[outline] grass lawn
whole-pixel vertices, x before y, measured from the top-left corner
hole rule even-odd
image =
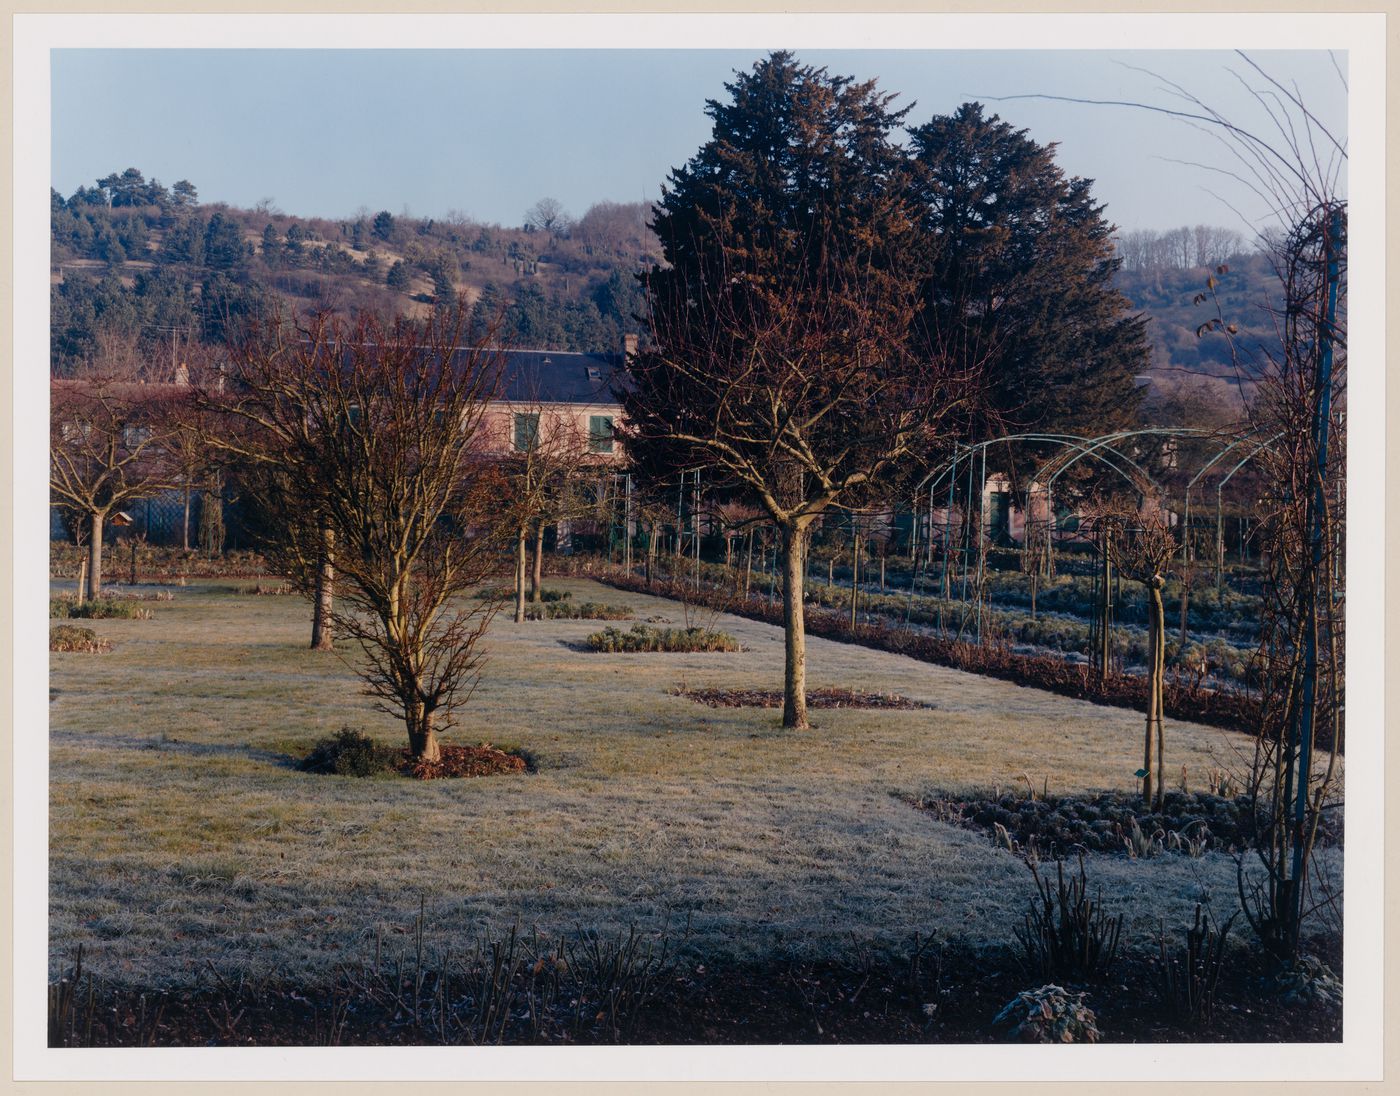
[[[149,986],[187,985],[208,970],[314,981],[374,948],[377,935],[408,931],[423,904],[429,946],[450,946],[518,924],[550,933],[689,925],[688,947],[697,955],[740,961],[776,954],[814,960],[859,946],[904,949],[915,930],[973,943],[1009,943],[1033,889],[1026,867],[983,835],[938,823],[897,796],[1047,782],[1051,792],[1131,788],[1141,756],[1142,717],[854,646],[809,639],[809,685],[898,693],[933,706],[914,710],[814,710],[812,732],[783,732],[774,709],[709,708],[669,693],[675,686],[773,688],[781,685],[782,633],[769,625],[705,612],[689,620],[682,605],[574,580],[552,582],[581,600],[633,605],[637,616],[723,628],[745,646],[738,654],[598,654],[581,649],[597,620],[494,621],[485,680],[446,741],[523,746],[539,760],[536,774],[435,782],[303,775],[290,760],[345,725],[400,744],[403,725],[374,709],[345,660],[307,650],[309,607],[298,597],[237,595],[238,583],[196,583],[153,605],[154,619],[85,621],[116,646],[109,654],[52,654],[50,715],[51,967],[56,974],[82,942],[90,968],[116,981]],[[1144,943],[1161,923],[1185,925],[1204,890],[1226,911],[1235,905],[1235,862],[1219,852],[1196,859],[1173,853],[1144,860],[1095,855],[1089,869],[1110,907],[1127,914],[1126,935]],[[1236,767],[1248,740],[1217,729],[1169,721],[1166,754],[1173,785],[1183,764],[1196,791],[1211,768]]]

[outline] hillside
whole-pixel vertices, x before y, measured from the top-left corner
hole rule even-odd
[[[116,329],[138,336],[150,348],[186,338],[219,344],[232,323],[274,298],[299,308],[420,312],[442,294],[464,293],[473,304],[476,324],[504,309],[504,339],[518,346],[601,352],[617,350],[642,306],[634,273],[659,259],[644,204],[598,203],[575,221],[547,199],[535,205],[520,228],[475,222],[461,214],[438,220],[367,212],[342,220],[296,217],[273,208],[241,209],[199,202],[195,185],[183,180],[168,190],[133,167],[65,197],[52,193],[52,371],[62,374],[96,350],[98,331]],[[1160,402],[1187,384],[1221,407],[1238,408],[1241,385],[1247,396],[1251,377],[1236,377],[1226,339],[1217,333],[1198,339],[1196,329],[1214,315],[1213,302],[1193,303],[1213,268],[1157,257],[1141,247],[1145,260],[1127,248],[1128,263],[1118,276],[1119,289],[1149,317],[1154,395]],[[1265,257],[1258,253],[1235,253],[1225,260],[1229,272],[1219,276],[1217,292],[1223,316],[1240,327],[1240,344],[1249,349],[1272,340],[1272,319],[1263,305],[1275,283]]]
[[[68,197],[51,193],[52,371],[63,374],[95,349],[98,330],[117,328],[158,344],[179,337],[221,342],[231,322],[276,297],[296,307],[415,312],[430,307],[439,294],[466,293],[479,323],[505,305],[505,337],[516,345],[599,351],[616,350],[624,332],[636,331],[640,301],[633,273],[656,260],[657,250],[642,204],[598,203],[575,222],[557,217],[547,226],[502,227],[457,216],[444,220],[395,217],[385,211],[339,220],[295,217],[274,209],[241,210],[221,204],[199,204],[194,186],[183,181],[169,190],[131,168]]]
[[[1148,331],[1154,357],[1149,374],[1157,384],[1170,388],[1185,382],[1200,382],[1205,389],[1249,393],[1257,377],[1260,354],[1278,345],[1269,301],[1277,295],[1278,283],[1266,254],[1255,252],[1234,254],[1223,262],[1224,272],[1205,266],[1121,269],[1116,285],[1149,318]],[[1198,337],[1197,330],[1218,315],[1222,318],[1239,329],[1234,339],[1241,356],[1238,374],[1227,337],[1216,331]],[[1208,291],[1207,278],[1215,279],[1215,300]]]

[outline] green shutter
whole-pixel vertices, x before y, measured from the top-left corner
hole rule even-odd
[[[517,451],[527,451],[533,448],[537,443],[539,434],[539,415],[535,413],[516,413],[514,419],[514,443]]]
[[[609,453],[613,452],[614,421],[611,416],[596,416],[590,416],[589,425],[589,443],[590,451],[596,453]]]

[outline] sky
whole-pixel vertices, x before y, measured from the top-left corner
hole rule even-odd
[[[725,97],[724,83],[763,55],[761,50],[57,49],[52,55],[52,185],[63,194],[132,165],[166,184],[189,178],[203,200],[250,207],[263,200],[297,216],[345,217],[362,208],[435,218],[456,210],[477,221],[518,224],[537,198],[552,196],[578,217],[595,201],[655,201],[670,169],[687,161],[710,135],[705,100]],[[800,60],[878,83],[907,106],[914,126],[975,98],[1041,143],[1058,142],[1058,162],[1068,174],[1095,179],[1093,193],[1122,231],[1217,223],[1250,235],[1268,215],[1264,202],[1217,169],[1236,167],[1219,139],[1161,114],[1123,107],[997,97],[1029,95],[1131,100],[1169,107],[1183,106],[1163,80],[1188,89],[1232,121],[1272,139],[1279,132],[1238,77],[1263,83],[1232,51],[928,50],[797,50]],[[1261,51],[1249,54],[1268,74],[1297,89],[1314,114],[1343,142],[1346,130],[1345,53]]]

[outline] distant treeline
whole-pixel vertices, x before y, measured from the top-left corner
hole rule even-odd
[[[1125,271],[1161,270],[1184,270],[1196,268],[1210,268],[1225,263],[1244,250],[1244,239],[1240,232],[1218,226],[1196,225],[1162,231],[1138,230],[1118,234],[1115,241]]]

